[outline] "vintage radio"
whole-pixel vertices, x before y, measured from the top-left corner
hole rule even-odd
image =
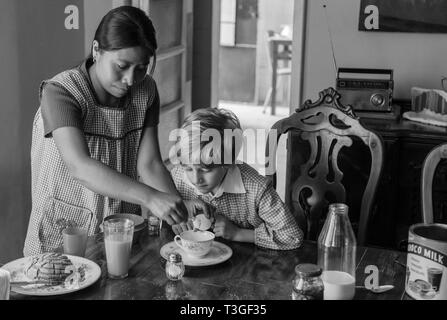
[[[392,100],[394,84],[393,77],[393,70],[383,69],[342,68],[339,68],[337,73],[336,88],[341,96],[340,102],[345,105],[351,105],[354,110],[369,112],[393,112]]]

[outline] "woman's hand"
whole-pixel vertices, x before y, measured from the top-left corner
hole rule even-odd
[[[203,201],[199,199],[193,199],[191,200],[185,200],[184,202],[187,209],[189,218],[192,218],[198,215],[204,213],[207,218],[212,219],[213,217],[213,209],[210,205]]]
[[[183,201],[179,196],[157,191],[150,198],[149,202],[146,207],[154,214],[163,220],[167,222],[170,226],[183,222],[187,221],[188,217],[188,211]]]

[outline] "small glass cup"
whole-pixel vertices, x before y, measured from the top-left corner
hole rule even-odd
[[[157,217],[153,215],[149,215],[148,218],[148,234],[151,236],[159,236],[162,224],[162,220]]]
[[[131,219],[119,218],[117,219],[112,219],[104,221],[103,225],[104,233],[104,239],[108,274],[111,279],[122,279],[127,277],[128,275],[130,256],[134,230],[134,223]]]
[[[63,250],[65,254],[73,255],[76,256],[85,257],[86,246],[87,246],[88,233],[86,229],[75,227],[68,227],[63,229],[62,233],[63,237]]]

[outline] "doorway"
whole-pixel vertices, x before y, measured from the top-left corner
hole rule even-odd
[[[296,9],[301,9],[300,1],[290,0],[226,0],[221,3],[220,21],[219,66],[218,82],[219,92],[219,108],[223,108],[233,111],[239,119],[243,130],[261,130],[265,133],[256,136],[256,153],[263,156],[268,132],[275,122],[288,116],[291,110],[292,56],[293,35],[296,16],[301,18],[301,14],[296,14]],[[278,168],[283,168],[277,171],[278,186],[277,191],[284,200],[286,157],[286,136],[279,141],[276,163]],[[241,158],[253,167],[261,174],[265,174],[265,159],[245,157]],[[282,43],[275,49],[284,54],[285,59],[273,61],[274,56],[272,39],[279,39]],[[273,65],[277,66],[274,80]],[[248,159],[256,159],[251,164]],[[273,98],[276,106],[272,105]]]
[[[274,0],[226,0],[221,2],[220,12],[219,75],[219,101],[244,104],[256,106],[262,105],[269,106],[271,97],[272,77],[272,53],[269,39],[274,35],[279,39],[292,43],[294,18],[294,0],[283,0],[279,2]],[[290,100],[291,60],[285,60],[278,61],[278,66],[283,72],[277,76],[276,97],[275,101],[279,106],[288,107]],[[292,51],[291,45],[286,48],[282,46],[278,49]]]
[[[193,109],[205,107],[217,107],[229,109],[239,117],[243,129],[252,128],[268,131],[276,121],[288,116],[301,102],[302,51],[305,27],[306,0],[218,0],[194,0],[194,50],[192,104]],[[268,53],[268,30],[292,38],[292,58],[288,62],[292,72],[278,83],[276,99],[277,105],[276,114],[272,116],[269,102],[264,105],[271,85],[272,74]],[[279,168],[286,168],[285,138],[279,143],[277,164]],[[257,141],[257,153],[262,154],[265,147],[264,141]],[[263,174],[263,163],[250,164]],[[281,180],[285,173],[278,172],[278,187],[282,185]]]

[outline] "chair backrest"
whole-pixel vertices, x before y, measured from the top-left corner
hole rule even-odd
[[[442,158],[443,159],[447,159],[447,142],[446,144],[442,144],[432,149],[425,159],[423,164],[422,171],[421,185],[422,205],[422,218],[424,223],[434,223],[433,206],[433,200],[432,196],[433,182],[435,171]]]
[[[354,224],[354,229],[357,233],[357,241],[360,246],[365,243],[367,228],[373,207],[373,203],[383,164],[383,142],[377,134],[364,128],[350,106],[344,106],[339,102],[340,97],[339,93],[331,87],[319,93],[319,100],[313,103],[309,100],[292,115],[275,123],[271,129],[276,131],[277,141],[282,134],[289,133],[287,156],[286,189],[285,201],[293,211],[299,224],[305,231],[307,239],[316,240],[326,217],[329,204],[337,202],[347,203],[350,208],[349,215]],[[266,174],[276,186],[276,164],[266,161]],[[272,144],[274,150],[270,150],[270,138],[276,135],[269,135],[266,148],[266,157],[275,163],[275,156],[270,156],[270,152],[276,153],[276,144]],[[355,195],[358,199],[358,208],[350,203]],[[344,174],[348,171],[355,171],[350,176]],[[352,150],[355,142],[356,149]],[[358,219],[353,221],[354,216]]]

